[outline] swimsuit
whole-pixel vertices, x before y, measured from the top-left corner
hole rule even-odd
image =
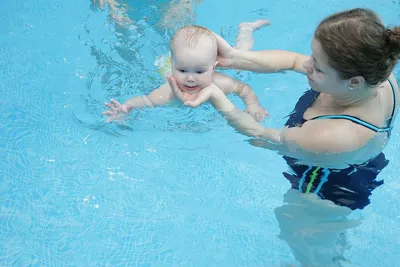
[[[285,156],[283,157],[291,169],[291,170],[282,174],[290,181],[292,188],[296,189],[303,193],[313,193],[322,199],[328,199],[341,206],[346,206],[353,210],[358,209],[362,209],[370,203],[369,197],[374,189],[383,184],[383,180],[378,181],[376,179],[381,170],[387,166],[389,161],[385,157],[384,153],[380,153],[379,155],[363,164],[355,165],[354,164],[344,169],[322,168],[324,167],[304,165],[297,163],[297,159]],[[303,94],[298,101],[293,112],[287,117],[289,117],[285,125],[289,127],[301,126],[306,120],[302,119],[305,112],[317,98],[319,93],[311,89]],[[361,125],[376,132],[387,132],[390,137],[394,119],[396,106],[396,91],[391,81],[389,80],[393,92],[394,100],[392,115],[387,127],[379,127],[353,116],[345,115],[327,115],[315,117],[311,120],[324,119],[345,119]]]

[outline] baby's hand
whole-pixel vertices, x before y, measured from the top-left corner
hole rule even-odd
[[[251,104],[249,105],[248,105],[245,111],[246,112],[252,116],[256,121],[265,121],[265,117],[270,114],[260,105],[258,104]]]
[[[124,119],[127,114],[129,114],[129,110],[127,106],[125,104],[121,104],[117,101],[113,99],[111,99],[111,103],[105,103],[105,107],[106,106],[110,109],[108,110],[103,112],[103,115],[105,115],[109,116],[107,120],[107,122],[116,121],[120,121]]]

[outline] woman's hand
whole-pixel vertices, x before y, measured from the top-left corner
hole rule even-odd
[[[217,57],[218,65],[219,67],[228,68],[230,67],[233,61],[233,60],[235,49],[228,44],[222,37],[217,34],[214,33],[217,39],[218,45],[218,53]]]
[[[185,92],[182,91],[177,84],[175,79],[173,76],[169,76],[168,79],[169,84],[171,88],[178,99],[179,98],[184,104],[184,105],[192,107],[197,107],[206,102],[211,101],[211,102],[217,100],[221,94],[225,96],[221,89],[219,89],[216,85],[212,83],[195,94],[189,94]]]
[[[192,107],[192,108],[197,107],[206,102],[213,102],[211,101],[215,100],[215,93],[219,91],[223,94],[223,93],[215,84],[211,83],[210,85],[204,88],[200,91],[197,93],[196,97],[190,100],[184,102],[184,105]]]
[[[175,78],[172,77],[174,76],[168,76],[168,80],[170,87],[177,98],[183,102],[184,104],[186,101],[190,101],[196,99],[199,93],[189,93],[181,90],[177,84]]]

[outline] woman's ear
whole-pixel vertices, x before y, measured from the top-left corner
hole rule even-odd
[[[354,89],[356,89],[360,87],[365,83],[365,79],[361,76],[358,76],[351,78],[349,82],[349,88]]]

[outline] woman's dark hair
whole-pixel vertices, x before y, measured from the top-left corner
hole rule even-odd
[[[368,9],[359,8],[336,13],[326,18],[321,22],[317,28],[314,36],[321,44],[325,53],[328,55],[330,65],[339,72],[341,79],[349,79],[356,76],[362,76],[370,86],[374,86],[388,79],[399,58],[400,52],[400,27],[386,28],[376,13]]]

